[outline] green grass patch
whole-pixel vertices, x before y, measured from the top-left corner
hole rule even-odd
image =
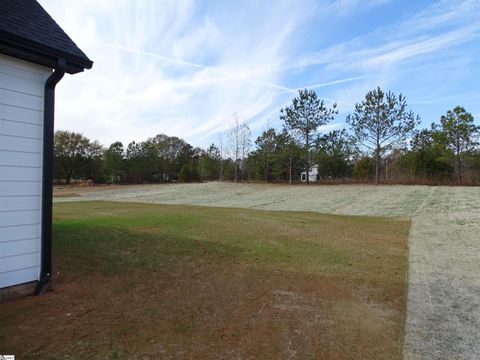
[[[100,202],[61,203],[55,206],[54,223],[55,253],[71,268],[83,272],[99,271],[105,275],[112,275],[131,269],[151,269],[180,259],[202,257],[215,261],[255,262],[267,265],[280,265],[293,267],[300,271],[316,271],[320,269],[337,273],[343,271],[378,271],[378,264],[372,269],[372,261],[377,251],[388,257],[405,256],[401,248],[384,253],[384,249],[390,247],[394,250],[398,243],[397,234],[404,235],[408,232],[408,221],[401,219],[327,215],[308,213],[276,212],[235,209]]]

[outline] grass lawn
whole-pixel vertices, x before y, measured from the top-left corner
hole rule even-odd
[[[29,297],[0,305],[0,353],[13,353],[25,358],[69,359],[82,358],[210,359],[249,358],[285,359],[354,358],[401,358],[405,315],[408,219],[327,215],[302,212],[278,212],[223,208],[108,202],[55,203],[54,216],[54,255],[55,271],[52,291],[41,297]]]

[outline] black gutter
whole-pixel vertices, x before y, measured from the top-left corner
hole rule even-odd
[[[44,113],[43,136],[43,147],[42,208],[41,243],[41,265],[40,278],[35,290],[34,295],[40,295],[50,280],[52,271],[52,200],[53,192],[52,188],[53,178],[53,163],[54,141],[54,114],[55,92],[55,86],[63,77],[65,73],[67,65],[65,59],[59,58],[53,73],[46,79],[44,94]]]
[[[70,52],[49,46],[45,44],[17,35],[0,29],[0,42],[6,44],[6,49],[17,49],[27,54],[35,54],[40,58],[42,58],[49,63],[43,65],[54,67],[56,64],[56,60],[63,57],[67,62],[67,73],[71,65],[78,71],[83,71],[83,69],[92,69],[93,63],[81,50],[77,48],[76,53]]]
[[[57,63],[57,58],[63,58],[66,60],[67,64],[66,72],[70,74],[75,74],[84,71],[85,68],[90,69],[93,63],[89,61],[89,66],[87,66],[82,62],[78,61],[78,59],[59,51],[50,51],[36,47],[31,47],[26,44],[22,44],[11,42],[7,39],[2,37],[2,34],[0,30],[0,53],[26,61],[41,65],[46,67],[55,68]]]

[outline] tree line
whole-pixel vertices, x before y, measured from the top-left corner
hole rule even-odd
[[[325,133],[319,131],[320,127],[329,124],[338,114],[337,104],[329,106],[312,90],[300,90],[289,105],[279,110],[282,129],[268,128],[253,141],[248,123],[239,113],[234,113],[232,128],[206,149],[192,146],[182,139],[160,134],[140,142],[131,141],[126,147],[120,142],[115,142],[106,148],[78,133],[60,130],[55,133],[54,160],[54,176],[57,181],[69,182],[87,179],[99,183],[154,183],[165,182],[238,181],[293,182],[299,180],[302,172],[306,173],[305,180],[309,183],[309,172],[315,166],[317,170],[317,180],[327,182],[351,182],[449,184],[480,184],[480,149],[479,145],[480,127],[475,124],[474,117],[462,107],[458,106],[448,111],[427,128],[419,129],[420,117],[409,110],[404,96],[382,91],[379,87],[368,92],[363,100],[355,105],[354,112],[346,117],[347,128],[333,130]]]

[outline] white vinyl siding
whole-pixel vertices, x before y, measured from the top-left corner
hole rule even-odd
[[[40,269],[41,204],[42,176],[43,120],[43,101],[45,80],[51,73],[50,69],[32,64],[10,57],[0,55],[0,288],[38,280]]]

